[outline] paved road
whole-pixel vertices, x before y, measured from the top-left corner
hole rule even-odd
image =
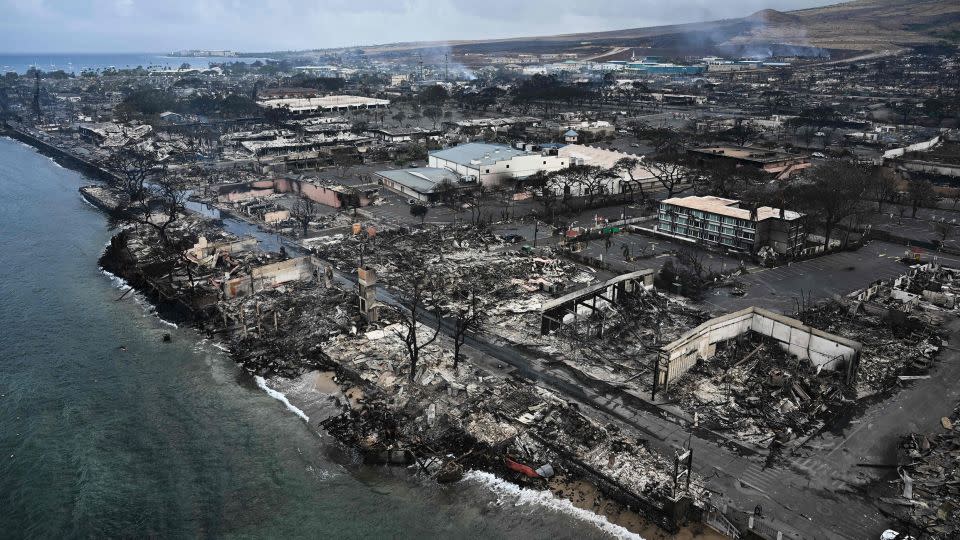
[[[694,452],[694,468],[704,478],[716,502],[726,504],[744,516],[758,505],[763,507],[767,522],[787,538],[876,538],[889,525],[869,501],[853,492],[844,479],[850,472],[830,457],[832,448],[819,452],[814,449],[800,456],[788,467],[766,467],[764,456],[754,455],[708,434],[679,425],[625,393],[587,386],[568,373],[508,344],[496,343],[482,336],[467,336],[465,351],[471,361],[481,367],[502,371],[508,366],[519,376],[553,390],[578,403],[597,417],[617,421],[635,436],[647,440],[651,447],[668,456],[678,449],[689,446]],[[880,277],[894,275],[903,269],[885,253],[892,246],[874,242],[856,254],[841,253],[797,264],[778,274],[758,272],[750,276],[753,288],[773,287],[776,282],[785,281],[784,290],[792,290],[794,280],[830,280],[828,291],[849,292],[841,287],[858,288]],[[381,289],[377,298],[386,303],[397,304],[396,297]],[[337,273],[337,281],[347,285],[355,283],[355,276]],[[853,272],[841,283],[833,283],[834,272]],[[886,429],[891,433],[908,428],[895,420]],[[447,336],[452,334],[451,321],[443,320],[440,327]],[[423,324],[437,324],[429,314],[425,314]],[[857,264],[863,264],[860,272],[855,271]]]
[[[767,468],[761,455],[749,455],[714,438],[698,434],[636,404],[621,392],[604,393],[585,386],[570,376],[516,350],[471,337],[467,342],[470,359],[482,366],[494,361],[514,367],[520,376],[554,390],[577,403],[597,417],[617,421],[636,437],[645,439],[652,448],[667,456],[682,448],[691,447],[694,452],[694,468],[706,481],[716,503],[724,503],[744,513],[752,512],[757,505],[762,506],[770,524],[784,532],[784,538],[840,538],[857,539],[878,537],[888,524],[868,501],[850,495],[846,484],[836,480],[836,471],[831,467],[818,464],[806,466]],[[838,508],[838,501],[843,501],[843,511]]]

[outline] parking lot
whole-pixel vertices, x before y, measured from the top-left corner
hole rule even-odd
[[[890,243],[874,241],[857,251],[836,253],[770,269],[755,269],[737,279],[744,284],[746,292],[743,296],[734,296],[727,290],[720,290],[703,301],[711,311],[726,312],[757,306],[789,314],[795,313],[801,294],[815,301],[838,295],[844,295],[863,287],[878,279],[889,279],[905,273],[909,267],[898,260],[905,252],[904,246]]]

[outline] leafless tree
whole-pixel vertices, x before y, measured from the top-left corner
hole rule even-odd
[[[315,205],[314,201],[306,197],[300,196],[294,203],[291,209],[290,215],[295,221],[301,225],[303,235],[305,236],[308,230],[309,224],[313,219],[315,211]]]
[[[423,115],[428,118],[433,122],[433,129],[436,129],[438,120],[443,117],[443,110],[439,107],[432,106],[430,107],[426,107],[423,111]]]
[[[182,177],[165,172],[156,178],[150,187],[152,194],[146,212],[140,216],[140,223],[152,227],[158,234],[164,245],[172,245],[168,234],[169,228],[184,215],[186,199],[188,191],[187,183]]]
[[[882,214],[884,202],[889,202],[893,196],[897,193],[898,187],[896,176],[893,170],[888,168],[877,168],[870,179],[869,192],[877,202],[877,210]]]
[[[932,183],[926,180],[918,179],[909,180],[907,193],[909,198],[912,212],[911,216],[915,218],[919,208],[931,205],[935,202],[935,192]]]
[[[633,200],[636,193],[639,193],[641,202],[646,200],[647,196],[643,188],[643,183],[636,180],[635,173],[640,164],[640,160],[635,158],[620,158],[609,170],[620,177],[625,173],[630,180],[623,183],[623,192],[629,192],[631,201]]]
[[[404,343],[407,353],[410,369],[410,383],[414,384],[419,360],[423,349],[432,344],[439,336],[443,314],[441,309],[444,287],[444,277],[442,273],[428,265],[422,257],[415,257],[398,272],[394,285],[398,290],[399,305],[390,307],[401,328],[393,330]],[[420,336],[417,329],[422,327],[421,319],[433,319],[434,328],[426,333],[430,336],[425,339]]]
[[[482,225],[483,221],[483,209],[486,204],[490,202],[490,189],[480,183],[477,188],[470,193],[465,197],[465,201],[469,206],[471,214],[471,223],[475,225]]]
[[[115,152],[107,162],[107,167],[116,172],[116,179],[111,184],[120,191],[125,199],[124,206],[136,206],[142,203],[148,195],[148,183],[158,174],[160,167],[157,161],[156,155],[152,152],[141,149],[134,145],[128,145]]]
[[[684,159],[678,154],[662,154],[647,157],[640,162],[640,167],[652,176],[667,192],[667,198],[670,198],[689,189],[693,184],[688,181],[690,171]]]
[[[824,231],[824,247],[829,248],[832,233],[841,223],[861,211],[861,202],[869,186],[870,171],[862,165],[840,160],[832,160],[814,170],[807,179],[792,186],[788,193],[787,198],[809,213],[811,217],[818,220]]]
[[[452,309],[452,314],[454,322],[454,369],[458,368],[461,356],[460,352],[468,332],[477,332],[481,330],[483,323],[487,317],[486,302],[472,288],[468,291],[458,291],[459,295],[466,294],[467,298],[460,298],[461,302]]]

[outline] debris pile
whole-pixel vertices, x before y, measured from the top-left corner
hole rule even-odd
[[[737,439],[760,445],[769,445],[773,441],[783,443],[815,433],[843,403],[849,401],[839,372],[824,370],[818,373],[809,362],[789,355],[776,341],[743,339],[726,342],[709,361],[699,363],[669,391],[669,397],[677,402],[687,413],[696,417],[699,425],[711,429],[735,434]]]
[[[926,538],[937,539],[957,538],[960,534],[960,428],[960,406],[957,406],[951,417],[942,417],[940,431],[928,434],[910,434],[901,438],[898,450],[898,461],[900,480],[897,484],[900,496],[881,499],[881,508],[920,529]]]
[[[956,306],[956,300],[960,292],[960,270],[943,266],[935,263],[930,263],[923,265],[916,265],[910,268],[908,273],[893,281],[891,289],[888,293],[888,305],[898,302],[909,308],[921,307],[925,310],[939,311],[940,309],[953,310]]]
[[[682,298],[661,293],[655,290],[643,290],[626,298],[623,303],[616,305],[605,303],[604,310],[599,310],[604,330],[602,335],[570,335],[559,333],[543,337],[536,336],[517,343],[530,347],[572,372],[582,381],[590,383],[637,386],[650,380],[657,353],[661,344],[671,342],[684,332],[706,320],[708,316],[700,310],[689,306]]]
[[[331,364],[324,350],[325,344],[336,336],[355,333],[360,315],[351,294],[338,288],[329,288],[318,282],[294,282],[250,296],[219,303],[220,317],[233,330],[231,347],[237,360],[248,373],[262,376],[281,375],[288,378],[297,376],[308,370]]]
[[[932,366],[946,334],[939,314],[928,312],[906,313],[893,308],[883,309],[874,309],[872,304],[863,304],[862,309],[851,314],[850,308],[838,302],[829,302],[805,311],[801,316],[804,323],[834,334],[857,341],[862,344],[856,388],[857,396],[861,398],[878,393],[888,392],[906,380],[924,375]]]

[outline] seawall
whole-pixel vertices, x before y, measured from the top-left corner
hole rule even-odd
[[[22,128],[12,124],[8,121],[2,126],[6,129],[0,130],[0,135],[4,135],[34,147],[42,154],[50,157],[63,166],[83,173],[100,180],[108,182],[117,179],[114,174],[81,157],[75,155],[64,149],[54,145],[30,133]]]

